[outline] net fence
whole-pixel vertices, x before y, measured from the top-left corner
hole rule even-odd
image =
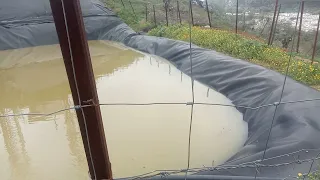
[[[244,105],[219,104],[196,102],[194,99],[194,81],[192,69],[193,69],[192,34],[192,29],[194,25],[202,25],[209,26],[204,17],[211,17],[213,21],[212,26],[216,28],[225,28],[230,30],[235,29],[231,22],[236,20],[234,13],[234,7],[235,2],[230,2],[226,8],[230,9],[230,13],[226,13],[225,18],[227,19],[226,24],[222,25],[215,21],[217,15],[214,11],[215,6],[208,7],[210,13],[206,13],[204,4],[200,5],[196,3],[198,1],[182,2],[176,4],[179,10],[174,10],[174,7],[170,7],[162,3],[154,4],[145,4],[142,0],[139,4],[124,0],[119,1],[113,0],[113,8],[130,8],[135,16],[139,16],[140,12],[145,12],[145,20],[154,23],[164,23],[173,24],[188,23],[189,31],[190,59],[191,69],[192,101],[188,102],[175,102],[171,103],[165,102],[133,103],[105,103],[86,105],[80,105],[58,110],[50,113],[33,113],[11,114],[1,114],[0,118],[5,118],[17,116],[52,116],[62,112],[72,110],[81,111],[85,108],[95,106],[146,106],[169,105],[182,105],[191,106],[188,138],[188,151],[187,164],[185,169],[171,170],[155,170],[151,172],[132,177],[128,177],[128,179],[147,179],[157,177],[170,179],[170,175],[184,175],[184,180],[193,175],[202,172],[241,169],[247,168],[255,170],[255,174],[252,174],[252,179],[259,179],[259,173],[262,168],[276,168],[286,166],[292,166],[292,169],[299,168],[299,165],[306,163],[310,164],[309,168],[300,174],[294,174],[280,179],[310,179],[318,174],[317,168],[320,153],[320,149],[303,149],[289,153],[280,155],[273,157],[266,157],[265,155],[268,148],[269,139],[271,135],[277,110],[280,105],[312,102],[320,100],[320,98],[314,99],[307,99],[296,101],[283,101],[283,94],[289,71],[294,55],[296,38],[298,29],[299,19],[299,14],[301,7],[301,3],[295,3],[294,8],[297,12],[295,14],[292,35],[293,39],[290,48],[290,57],[286,67],[285,76],[281,92],[280,99],[273,103],[252,107]],[[236,165],[221,165],[209,167],[190,168],[191,136],[192,136],[193,110],[194,105],[213,106],[222,106],[253,110],[258,110],[269,107],[275,107],[275,109],[270,126],[268,129],[268,136],[265,144],[265,148],[262,150],[263,154],[261,159]],[[251,14],[252,10],[244,6],[238,16],[242,16],[244,20],[238,22],[238,28],[244,32],[257,33],[265,39],[268,32],[263,29],[270,29],[270,16],[257,13]],[[249,16],[260,18],[259,22],[265,23],[262,27],[256,28],[249,24]],[[268,161],[275,159],[285,159],[285,162],[276,164],[269,164]],[[314,158],[304,158],[303,154],[312,154]],[[267,6],[267,11],[271,11],[272,6]],[[280,38],[275,36],[275,44]],[[157,14],[152,18],[151,6],[153,11],[153,15]],[[191,13],[197,11],[198,8],[201,13]],[[156,11],[156,9],[162,9],[162,11]],[[145,8],[136,8],[140,6]],[[289,3],[291,7],[293,3]],[[283,8],[285,4],[280,7]],[[79,104],[83,104],[81,101]],[[280,22],[281,17],[279,16]]]
[[[211,27],[215,29],[226,30],[232,32],[236,32],[244,36],[255,39],[259,41],[269,43],[269,38],[273,46],[289,51],[292,43],[295,44],[294,52],[296,58],[310,61],[312,58],[315,36],[320,12],[316,9],[320,6],[320,1],[308,1],[304,2],[302,19],[299,13],[298,27],[301,20],[301,28],[297,27],[299,32],[295,38],[297,39],[293,42],[292,35],[295,29],[295,25],[296,13],[301,11],[300,1],[289,1],[279,0],[275,10],[276,1],[271,0],[267,1],[251,0],[226,0],[222,1],[212,0],[192,0],[192,15],[191,17],[193,26],[207,27]],[[122,0],[120,1],[106,0],[107,5],[117,12],[126,9],[128,13],[132,12],[135,16],[137,21],[142,21],[150,26],[186,24],[189,22],[189,2],[184,0],[164,0],[142,1]],[[317,45],[316,52],[316,62],[318,59],[319,53]],[[146,30],[143,28],[140,30]]]

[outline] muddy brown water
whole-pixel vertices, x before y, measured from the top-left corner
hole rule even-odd
[[[154,105],[150,106],[101,106],[104,125],[114,176],[119,177],[133,176],[160,169],[183,169],[187,168],[188,138],[191,107],[184,105]],[[52,180],[69,179],[88,179],[88,169],[76,116],[74,110],[69,110],[48,117],[21,116],[0,118],[0,179],[11,179],[15,180],[30,179],[48,179]],[[161,102],[192,102],[191,82],[190,78],[183,74],[172,65],[163,59],[138,52],[119,44],[103,41],[89,41],[100,103],[138,103]],[[36,47],[4,51],[0,51],[0,114],[39,113],[48,113],[73,106],[69,85],[58,45]],[[195,105],[194,110],[191,144],[191,167],[215,166],[221,164],[234,154],[243,144],[247,137],[247,124],[242,119],[242,114],[234,108],[217,106]],[[230,100],[221,94],[195,81],[195,102],[231,104]]]

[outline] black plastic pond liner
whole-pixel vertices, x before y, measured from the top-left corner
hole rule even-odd
[[[281,180],[281,178],[272,178],[262,177],[264,178],[259,177],[255,178],[256,177],[240,176],[230,176],[222,175],[224,176],[214,175],[188,175],[186,178],[181,176],[169,176],[170,178],[170,180],[179,180],[183,179],[192,180],[228,180],[232,179],[233,180]],[[165,178],[157,176],[159,177],[154,177],[148,179],[152,180],[162,180]]]
[[[316,170],[318,166],[318,159],[313,163],[313,159],[318,157],[320,150],[320,93],[315,90],[288,78],[283,92],[282,103],[278,104],[280,97],[285,77],[278,73],[257,65],[252,64],[242,60],[233,58],[214,51],[192,46],[193,78],[201,82],[225,95],[237,106],[253,107],[251,109],[238,107],[249,127],[249,135],[243,147],[231,158],[217,169],[204,168],[194,176],[187,179],[225,179],[254,179],[255,174],[262,179],[294,178],[299,173],[308,173],[312,162],[313,164],[312,170]],[[121,42],[128,46],[141,51],[162,57],[170,61],[180,70],[189,75],[191,73],[189,43],[162,38],[146,36],[137,34],[110,11],[97,1],[88,1],[82,0],[82,4],[85,26],[89,40],[109,40]],[[0,4],[0,50],[14,49],[42,45],[57,44],[58,41],[48,2],[41,0],[11,0]],[[262,158],[273,117],[274,121],[264,161],[260,162]],[[169,179],[184,179],[184,175],[165,177]],[[319,100],[307,101],[315,98]],[[279,105],[275,114],[276,105]],[[232,165],[238,165],[237,169]],[[262,107],[257,109],[254,107]],[[162,177],[154,177],[158,179]]]

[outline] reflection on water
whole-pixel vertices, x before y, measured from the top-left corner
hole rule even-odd
[[[185,105],[156,105],[152,106],[102,106],[101,108],[107,141],[114,175],[118,177],[132,176],[158,169],[185,169],[187,164],[187,156],[188,136],[191,108]],[[0,179],[88,179],[88,169],[77,120],[74,111],[66,111],[49,117],[32,117],[24,116],[5,118],[0,118],[0,158],[2,162],[0,166]],[[98,41],[89,42],[100,102],[104,103],[139,103],[162,102],[191,102],[191,84],[190,79],[164,60],[148,56],[113,43]],[[0,114],[25,113],[47,113],[72,106],[72,99],[62,59],[57,45],[0,52],[0,110]],[[191,151],[191,167],[198,167],[216,165],[224,162],[241,147],[247,137],[247,125],[242,119],[242,115],[233,108],[225,107],[196,105],[194,109],[194,115]],[[227,98],[195,81],[195,101],[200,102],[231,104]]]

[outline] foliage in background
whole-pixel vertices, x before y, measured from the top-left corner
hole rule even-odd
[[[290,56],[285,50],[275,47],[271,47],[255,38],[249,36],[237,35],[230,31],[214,29],[209,29],[198,27],[192,27],[192,43],[204,48],[214,49],[214,50],[228,54],[234,57],[244,59],[249,61],[266,67],[284,74],[286,70]],[[318,64],[311,64],[306,62],[293,59],[289,67],[289,76],[298,81],[310,85],[320,85],[320,68]],[[168,27],[160,26],[150,31],[149,35],[165,37],[189,42],[189,27],[184,25],[174,25]]]
[[[130,4],[126,3],[126,8],[122,7],[124,6],[119,6],[119,3],[121,2],[116,3],[116,1],[110,1],[110,0],[105,2],[108,8],[110,8],[127,24],[134,30],[137,32],[144,31],[142,32],[147,32],[151,29],[154,28],[154,24],[150,22],[146,22],[144,19],[144,15],[145,10],[141,8],[145,7],[144,6],[142,1],[141,4],[137,7],[141,7],[139,9],[137,8],[134,9],[134,13],[132,10]]]
[[[138,32],[143,31],[143,32],[147,32],[153,28],[154,28],[154,24],[153,24],[149,22],[145,22],[144,20],[140,20],[140,22],[137,17],[131,12],[127,10],[123,9],[122,9],[118,11],[117,14],[120,18],[134,30]]]
[[[166,20],[165,15],[165,7],[164,2],[168,2],[168,14],[169,24],[179,24],[177,16],[177,9],[176,0],[122,0],[125,6],[123,6],[120,0],[104,0],[107,6],[117,13],[120,13],[121,18],[131,26],[134,30],[147,32],[149,30],[154,26],[152,5],[155,5],[157,24],[165,24]],[[274,0],[268,0],[264,1],[256,0],[239,0],[239,17],[238,26],[239,30],[259,37],[267,41],[269,37],[274,8]],[[230,30],[234,30],[235,24],[236,0],[208,0],[211,21],[214,28]],[[297,13],[299,8],[298,0],[294,1],[288,0],[283,0],[288,3],[281,2],[281,12],[275,33],[273,45],[280,47],[284,46],[283,40],[293,37],[295,29],[294,24],[296,17],[295,15],[285,18],[290,13]],[[310,59],[312,52],[313,41],[315,34],[314,30],[310,30],[308,31],[303,31],[300,43],[299,56]],[[193,0],[193,7],[194,21],[196,26],[209,26],[208,19],[204,1],[198,0]],[[180,4],[180,7],[182,22],[187,23],[189,19],[189,0],[178,0]],[[318,10],[317,5],[320,6],[320,3],[315,3],[309,1],[305,3],[305,12],[313,14],[318,14]],[[145,6],[148,5],[148,21],[145,20]],[[289,48],[293,42],[297,43],[297,38],[291,38],[294,40],[289,43]],[[316,56],[320,56],[320,46],[318,46]],[[131,1],[135,13],[134,15],[129,1]],[[132,21],[133,17],[137,20]],[[303,17],[306,19],[307,15]]]
[[[142,31],[145,29],[151,29],[147,27],[151,27],[154,26],[154,22],[153,11],[152,6],[155,5],[156,19],[157,25],[162,24],[166,24],[165,11],[165,2],[167,2],[169,24],[179,24],[179,21],[177,17],[177,6],[176,1],[158,0],[123,0],[124,6],[122,4],[120,0],[104,0],[107,7],[112,9],[119,16],[130,26],[137,31]],[[219,2],[221,0],[216,0],[209,3],[209,10],[212,21],[213,26],[216,27],[228,29],[233,28],[233,22],[236,17],[227,16],[223,3]],[[202,26],[208,25],[207,13],[204,8],[197,5],[193,3],[193,11],[194,21],[195,25]],[[189,22],[189,0],[179,0],[180,6],[180,11],[182,22]],[[145,20],[146,13],[145,8],[146,4],[148,7],[148,24]],[[129,1],[131,1],[135,14],[133,12]],[[142,27],[141,29],[140,23]],[[148,25],[143,24],[145,23]]]
[[[138,24],[139,22],[135,15],[131,12],[127,10],[123,9],[120,9],[120,10],[116,12],[119,17],[127,24],[130,26],[132,26]]]
[[[320,178],[320,173],[319,171],[315,171],[317,172],[310,173],[306,175],[301,174],[303,173],[298,173],[298,175],[297,179],[300,180],[319,180]]]
[[[240,12],[249,12],[244,21],[243,14],[239,16],[239,29],[245,32],[240,36],[233,33],[234,27],[235,17],[228,12],[235,12],[233,0],[211,0],[209,4],[209,10],[213,27],[224,30],[213,29],[213,30],[196,27],[193,30],[193,42],[201,47],[213,49],[230,55],[238,58],[245,59],[249,61],[283,73],[285,72],[289,56],[287,52],[280,48],[272,47],[267,46],[264,42],[268,38],[271,25],[271,21],[266,21],[271,19],[270,13],[265,14],[266,10],[259,8],[254,11],[248,10],[244,4],[240,4]],[[168,37],[173,39],[188,40],[188,36],[182,36],[182,34],[186,35],[188,31],[186,26],[180,26],[177,18],[176,3],[170,2],[168,6],[169,23],[170,27],[163,27],[162,24],[165,24],[165,11],[164,0],[130,0],[134,10],[132,10],[129,0],[123,0],[125,8],[119,0],[106,0],[107,6],[117,13],[120,18],[137,32],[141,31],[146,32],[154,28],[153,13],[151,7],[155,4],[157,23],[158,27],[149,33],[153,35]],[[301,53],[295,54],[297,59],[290,64],[290,68],[289,75],[299,81],[311,85],[320,85],[319,78],[319,69],[318,65],[311,65],[308,63],[312,46],[312,41],[314,32],[303,32],[300,46],[301,52],[308,52],[304,54]],[[294,27],[288,22],[279,21],[275,35],[274,42],[274,46],[282,47],[282,39],[290,37],[294,34]],[[204,26],[208,25],[207,13],[205,9],[194,4],[193,9],[195,24],[198,26]],[[188,0],[180,0],[180,6],[182,22],[188,22],[189,17]],[[145,9],[146,3],[148,6],[148,22],[145,21]],[[248,5],[256,2],[253,0],[245,0]],[[261,24],[257,26],[257,21]],[[256,12],[260,12],[257,16]],[[298,42],[295,38],[294,42]]]

